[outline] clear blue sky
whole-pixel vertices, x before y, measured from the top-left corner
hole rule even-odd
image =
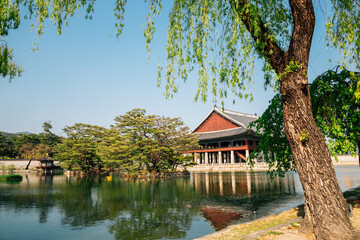
[[[61,134],[65,125],[71,125],[78,122],[98,125],[108,127],[116,116],[121,115],[134,108],[145,108],[149,114],[155,114],[173,117],[181,117],[192,130],[199,124],[212,108],[214,104],[210,99],[205,103],[193,101],[195,92],[197,88],[197,80],[196,76],[191,77],[186,84],[182,84],[178,94],[173,99],[165,100],[163,87],[156,88],[156,75],[158,59],[165,60],[166,28],[168,14],[165,9],[157,24],[157,33],[153,42],[150,62],[145,49],[145,39],[143,35],[143,25],[146,21],[147,5],[140,1],[128,1],[125,18],[125,28],[118,42],[115,36],[113,9],[115,1],[97,1],[93,20],[85,20],[84,14],[77,14],[71,19],[69,28],[64,28],[61,36],[57,35],[56,28],[48,22],[45,27],[45,34],[38,40],[35,33],[30,30],[30,20],[22,20],[20,28],[12,31],[5,39],[10,47],[14,48],[15,61],[23,67],[25,71],[21,78],[16,78],[10,83],[5,79],[0,79],[0,131],[11,132],[27,131],[37,133],[42,131],[42,122],[51,121],[54,133]],[[265,91],[263,87],[263,74],[261,70],[261,66],[257,66],[254,78],[256,82],[253,90],[254,100],[251,104],[245,100],[237,100],[234,106],[231,97],[225,104],[225,108],[246,113],[255,113],[259,115],[266,109],[268,102],[273,96],[272,90]],[[309,70],[310,79],[335,65],[326,60],[330,57],[334,58],[326,50],[324,39],[323,15],[318,13],[316,30],[313,42]],[[36,40],[40,50],[39,52],[32,52],[32,43]]]

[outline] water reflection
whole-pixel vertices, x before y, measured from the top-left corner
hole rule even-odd
[[[263,172],[245,172],[213,173],[207,172],[194,174],[192,181],[196,194],[201,197],[200,210],[203,216],[211,222],[215,230],[219,230],[227,226],[231,223],[238,221],[246,221],[269,214],[269,209],[263,206],[273,205],[275,207],[281,205],[278,200],[291,197],[301,202],[302,196],[297,193],[294,174],[289,174],[284,178],[275,178],[272,183],[270,177]]]
[[[105,177],[68,177],[63,175],[25,174],[22,182],[18,184],[12,184],[0,183],[0,239],[44,239],[50,236],[55,239],[98,239],[192,239],[221,229],[233,223],[238,222],[248,221],[281,211],[301,203],[304,199],[297,174],[291,173],[284,178],[275,178],[273,183],[265,172],[223,172],[217,173],[203,172],[193,174],[189,177],[176,179],[147,181],[127,181],[116,175]],[[360,184],[359,168],[337,168],[337,175],[343,190]]]
[[[98,177],[71,177],[47,175],[34,175],[28,174],[18,188],[4,184],[0,185],[1,192],[0,203],[1,214],[6,210],[12,209],[17,212],[22,211],[33,210],[38,213],[39,225],[47,222],[50,209],[55,208],[59,209],[61,213],[61,225],[69,226],[73,230],[79,230],[94,226],[106,220],[112,222],[107,226],[109,233],[114,235],[116,239],[136,239],[185,238],[187,230],[190,228],[193,216],[198,212],[195,193],[188,179],[182,179],[163,181],[126,181],[117,177],[104,178]]]

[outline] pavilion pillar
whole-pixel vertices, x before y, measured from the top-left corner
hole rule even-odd
[[[209,163],[208,152],[203,153],[205,154],[205,164],[208,164]]]
[[[230,153],[231,154],[230,158],[231,160],[231,164],[234,164],[235,163],[235,159],[234,152],[232,149]]]
[[[218,153],[218,163],[221,164],[223,163],[222,157],[222,153],[220,150]]]
[[[247,162],[250,154],[249,153],[249,149],[246,149],[245,154],[245,155]]]
[[[199,164],[198,156],[197,153],[194,153],[194,162],[195,162]]]

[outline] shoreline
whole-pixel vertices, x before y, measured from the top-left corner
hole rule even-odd
[[[224,229],[195,239],[198,240],[210,239],[215,240],[238,239],[267,240],[285,239],[302,240],[309,240],[307,239],[315,240],[315,236],[312,234],[303,234],[298,231],[300,224],[300,222],[304,216],[304,204],[303,204],[276,214],[272,214],[252,221],[231,225]],[[360,230],[360,185],[343,192],[344,197],[351,206],[350,212],[354,215],[350,218],[353,226],[356,230]]]

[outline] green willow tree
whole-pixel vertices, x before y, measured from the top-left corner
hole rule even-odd
[[[4,0],[0,0],[0,75],[5,78],[5,77],[9,77],[10,80],[17,76],[20,76],[23,71],[22,68],[13,61],[13,57],[14,57],[12,48],[8,47],[7,42],[3,38],[8,35],[10,29],[18,29],[20,22],[20,13],[18,1]]]
[[[270,81],[274,75],[280,87],[283,103],[285,133],[290,145],[304,191],[305,199],[305,217],[301,225],[302,232],[314,232],[318,239],[356,239],[358,233],[352,230],[344,199],[336,179],[335,173],[324,138],[316,124],[312,112],[307,73],[315,23],[315,13],[312,0],[267,1],[263,0],[174,0],[169,17],[167,49],[167,64],[165,68],[166,96],[170,97],[178,91],[177,77],[187,80],[191,72],[197,71],[199,87],[195,97],[206,101],[209,89],[216,98],[225,98],[229,91],[241,98],[252,98],[246,88],[252,81],[255,58],[264,59],[265,84],[277,84]],[[326,24],[328,45],[342,51],[344,58],[358,68],[360,67],[360,14],[358,1],[340,0],[332,0],[329,5]],[[24,1],[19,0],[13,2],[17,11],[22,3],[28,11],[28,15],[37,19],[37,32],[42,35],[44,19],[50,18],[57,26],[60,34],[63,23],[68,24],[68,19],[80,8],[85,7],[88,14],[92,13],[95,0],[51,1]],[[144,33],[148,50],[155,33],[155,18],[162,10],[162,0],[148,0],[149,7],[148,18]],[[116,27],[120,36],[124,25],[124,15],[126,0],[116,0],[115,7]],[[159,78],[162,78],[162,67],[159,67]]]
[[[325,137],[329,139],[328,144],[332,155],[350,153],[355,156],[356,147],[360,148],[360,73],[358,72],[349,71],[339,66],[334,69],[328,71],[316,78],[310,87],[313,111],[316,123],[322,131]]]

